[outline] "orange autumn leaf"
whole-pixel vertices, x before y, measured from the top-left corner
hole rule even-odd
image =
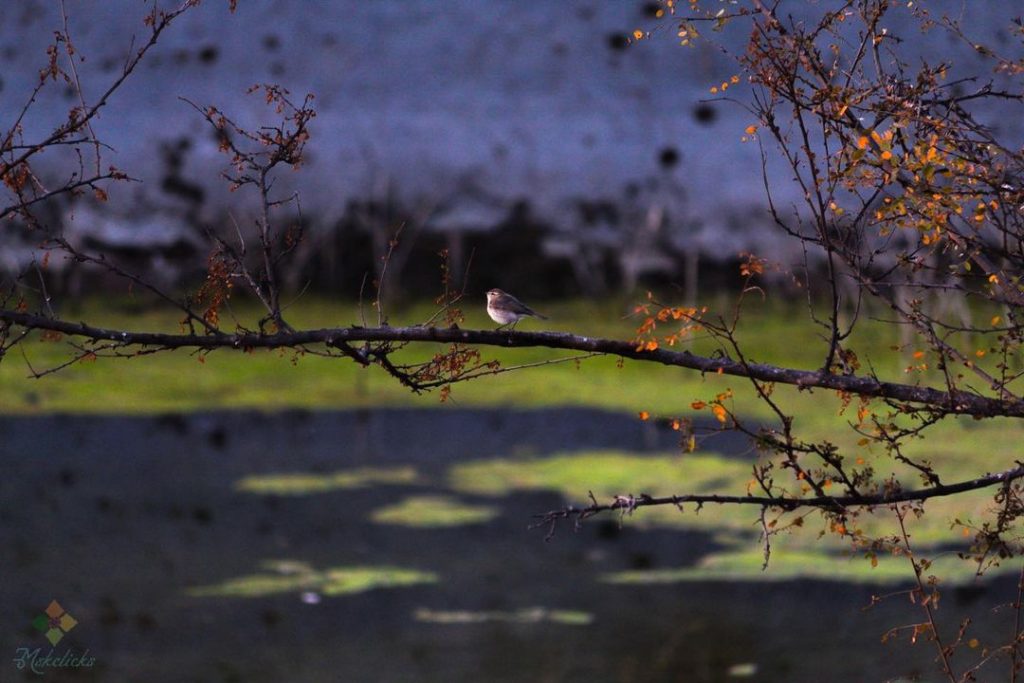
[[[712,411],[714,415],[719,422],[723,424],[726,422],[726,411],[724,407],[718,404],[712,405]]]
[[[640,420],[645,421],[649,420],[650,416],[649,412],[647,411],[641,411],[640,410],[639,415]]]
[[[706,406],[706,402],[698,400],[691,403],[691,408],[695,410],[703,410]]]

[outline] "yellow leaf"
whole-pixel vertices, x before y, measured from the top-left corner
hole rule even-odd
[[[993,327],[998,325],[1001,321],[1001,316],[995,315],[991,320],[991,324]]]
[[[644,32],[638,29],[633,32],[633,37],[637,40],[641,40],[644,36]]]
[[[971,638],[968,642],[968,644],[971,649],[975,649],[979,646],[980,642],[977,638]]]
[[[718,404],[716,404],[712,407],[712,411],[718,421],[723,424],[726,422],[726,411],[724,407]]]
[[[992,274],[988,277],[988,281],[993,284],[998,284],[999,280],[998,276],[996,274]]]
[[[857,145],[858,149],[865,149],[868,145],[869,140],[866,136],[862,136],[857,140]]]
[[[890,151],[886,150],[881,154],[881,158],[884,160],[889,160],[892,158],[892,154]]]
[[[641,411],[640,410],[639,415],[640,420],[645,421],[649,420],[650,416],[649,412],[647,411]]]
[[[982,358],[986,355],[986,351],[983,349],[980,349],[976,350],[975,354],[978,358]]]
[[[750,124],[745,130],[745,132],[749,135],[753,135],[756,133],[758,126],[754,124]]]

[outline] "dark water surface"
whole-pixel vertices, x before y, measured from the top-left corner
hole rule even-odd
[[[673,448],[675,434],[626,416],[582,409],[540,411],[474,410],[382,410],[327,413],[233,413],[135,418],[46,416],[0,418],[0,619],[0,680],[215,681],[879,681],[917,675],[916,680],[938,680],[930,645],[880,644],[886,629],[921,618],[900,598],[863,612],[878,588],[817,581],[611,585],[597,581],[602,572],[690,565],[717,546],[707,534],[620,526],[611,518],[589,521],[577,534],[564,529],[546,543],[543,531],[529,530],[530,514],[564,504],[556,493],[519,493],[499,498],[454,494],[444,488],[444,474],[452,464],[485,458],[535,456],[597,448],[642,452]],[[437,582],[333,596],[298,589],[249,597],[196,596],[188,590],[260,572],[264,560],[285,560],[320,568],[393,566],[433,573]],[[299,496],[261,495],[236,490],[242,477],[282,473],[414,466],[419,482],[371,486]],[[440,492],[500,510],[491,522],[432,529],[374,524],[370,512],[409,496]],[[30,622],[55,598],[77,622],[53,651],[90,651],[92,668],[49,670],[43,678],[15,668],[18,647],[51,648]],[[1004,581],[988,587],[948,591],[943,606],[945,622],[954,628],[956,615],[1012,594]],[[568,623],[547,617],[560,611],[588,616],[589,623]],[[716,447],[742,453],[742,442],[719,440]],[[448,615],[446,624],[422,620],[423,615]]]

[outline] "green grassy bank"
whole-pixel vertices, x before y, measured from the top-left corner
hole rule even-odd
[[[201,359],[183,350],[127,359],[105,359],[79,364],[41,379],[32,379],[30,367],[38,372],[58,365],[70,357],[69,340],[40,341],[37,334],[0,361],[0,413],[72,412],[126,414],[235,408],[276,409],[294,407],[333,409],[367,406],[438,406],[438,394],[413,395],[378,369],[364,369],[348,360],[301,356],[285,351],[260,351],[248,354],[220,350]],[[530,407],[557,405],[587,405],[619,410],[670,413],[684,410],[694,400],[733,387],[743,400],[742,381],[732,378],[705,377],[693,372],[628,361],[620,367],[616,359],[599,358],[506,374],[454,387],[453,398],[457,405],[511,405]],[[764,306],[748,310],[741,330],[753,360],[812,369],[820,366],[825,352],[824,343],[801,309]],[[587,300],[547,304],[548,321],[524,320],[521,329],[565,331],[621,339],[632,339],[639,321],[622,302],[598,305]],[[118,329],[181,331],[175,311],[134,310],[130,304],[94,300],[67,316]],[[359,314],[355,305],[305,298],[288,311],[293,326],[319,328],[359,323]],[[904,361],[889,349],[895,342],[895,332],[876,324],[856,343],[862,359],[877,359],[876,369],[897,379]],[[487,349],[483,349],[486,358],[497,358],[504,365],[527,364],[572,354],[542,349]],[[434,310],[427,304],[389,313],[392,326],[418,323]],[[480,305],[467,310],[466,327],[494,328]],[[717,347],[713,341],[697,337],[689,348],[696,353],[712,353]],[[238,317],[251,326],[258,313],[253,307],[242,307]],[[422,358],[443,349],[421,346],[408,353]],[[744,402],[743,408],[749,415],[761,414],[761,407]]]

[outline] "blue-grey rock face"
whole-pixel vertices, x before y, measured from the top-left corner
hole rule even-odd
[[[304,169],[282,174],[279,191],[301,190],[304,213],[322,225],[337,220],[350,200],[391,194],[407,202],[446,202],[471,187],[504,204],[527,199],[536,216],[568,228],[577,220],[577,199],[663,204],[687,236],[685,241],[732,256],[742,248],[785,253],[784,244],[758,217],[765,204],[757,146],[740,141],[751,115],[726,102],[702,103],[710,88],[735,74],[735,66],[712,47],[681,48],[670,24],[652,38],[625,48],[622,40],[633,28],[653,26],[641,2],[456,0],[302,2],[298,0],[243,1],[233,16],[224,2],[209,0],[174,26],[96,124],[98,134],[115,149],[104,158],[145,181],[141,186],[115,188],[112,205],[122,210],[144,195],[149,203],[192,203],[206,220],[245,213],[252,196],[230,193],[217,176],[225,163],[206,122],[178,97],[218,106],[249,126],[273,120],[259,97],[242,94],[252,83],[280,82],[298,98],[314,92],[319,113]],[[142,40],[145,5],[134,0],[72,1],[67,3],[87,96],[93,99],[120,69],[134,33]],[[7,125],[32,87],[60,17],[55,2],[25,1],[0,3],[0,125]],[[74,101],[62,85],[48,89],[28,124],[29,133],[51,129]],[[912,30],[905,48],[933,60],[958,54],[940,33],[919,41]],[[1003,25],[1001,3],[969,3],[969,24],[983,29]],[[786,172],[772,165],[783,206],[796,199]],[[170,155],[175,154],[185,189],[167,182]],[[723,36],[727,44],[741,49],[747,28],[739,25]],[[969,69],[975,56],[963,53],[961,64]],[[742,84],[729,93],[746,94]]]

